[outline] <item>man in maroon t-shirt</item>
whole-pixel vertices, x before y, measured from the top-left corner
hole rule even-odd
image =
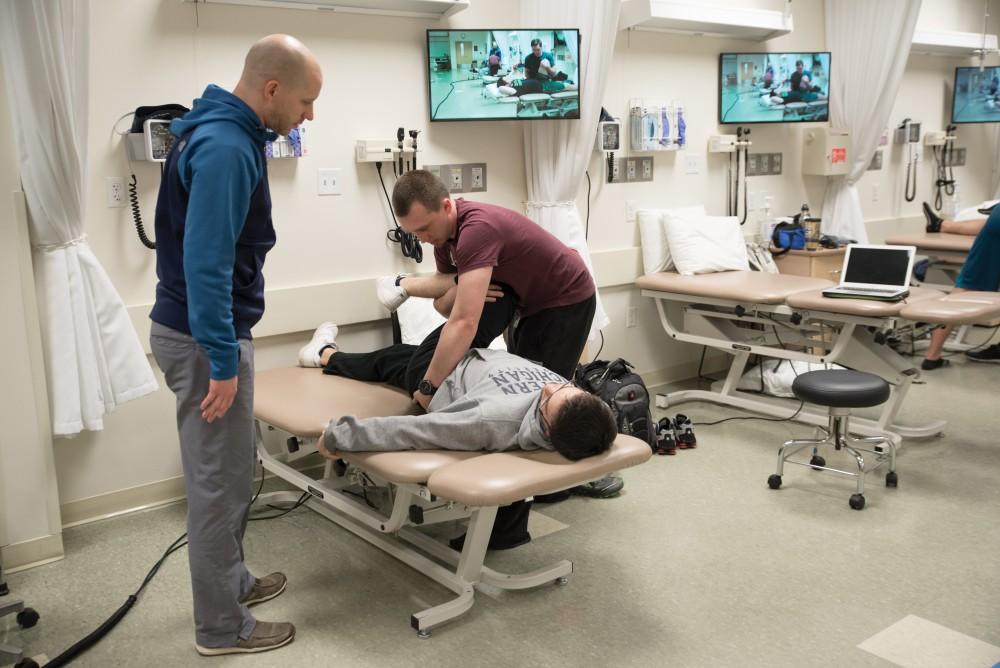
[[[437,272],[434,276],[386,277],[378,281],[378,298],[392,312],[409,296],[433,298],[435,307],[448,320],[418,347],[412,367],[427,369],[413,394],[414,400],[426,408],[436,389],[474,343],[484,346],[506,330],[517,313],[517,322],[509,342],[510,352],[535,362],[567,378],[571,379],[586,342],[596,308],[596,286],[580,255],[522,214],[502,207],[450,197],[443,182],[426,170],[412,170],[398,179],[392,193],[392,206],[402,229],[434,247]],[[526,527],[530,504],[523,502],[500,509],[490,544],[493,549],[530,541]],[[582,491],[597,496],[615,494],[622,484],[619,478],[613,477],[593,483]]]
[[[435,247],[436,275],[432,277],[402,277],[394,293],[381,284],[380,297],[393,309],[408,295],[435,297],[435,307],[448,319],[442,330],[424,379],[429,382],[415,392],[413,398],[425,408],[434,390],[454,368],[467,351],[480,326],[485,306],[502,296],[513,299],[519,317],[510,347],[513,353],[539,363],[570,379],[587,340],[596,305],[596,286],[580,255],[523,215],[502,207],[459,199],[451,199],[443,183],[427,171],[413,170],[399,179],[392,193],[393,207],[403,229]],[[501,324],[505,330],[510,321]]]

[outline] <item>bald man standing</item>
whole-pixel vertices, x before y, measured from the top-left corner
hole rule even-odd
[[[271,35],[256,42],[247,54],[243,74],[232,93],[210,84],[188,114],[170,124],[176,139],[165,165],[155,216],[158,285],[152,313],[151,349],[176,400],[176,414],[188,503],[188,550],[192,583],[197,652],[206,655],[267,651],[292,642],[296,630],[291,623],[257,622],[247,608],[283,593],[287,579],[279,572],[257,579],[245,567],[242,542],[251,501],[255,456],[253,413],[253,348],[250,331],[264,313],[263,260],[275,243],[264,144],[313,117],[313,104],[323,84],[318,61],[301,42],[287,35]]]

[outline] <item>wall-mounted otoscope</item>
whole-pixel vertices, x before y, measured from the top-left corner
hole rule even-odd
[[[921,152],[919,147],[921,123],[906,117],[896,129],[894,139],[896,144],[907,144],[907,157],[906,178],[904,196],[907,202],[913,202],[916,196],[918,167]]]
[[[748,138],[751,132],[750,128],[737,127],[734,151],[730,155],[729,180],[727,184],[727,191],[729,195],[727,205],[727,215],[740,217],[739,211],[740,199],[740,185],[743,184],[743,211],[740,221],[741,226],[746,223],[748,212],[748,195],[746,177],[746,173],[749,157],[749,149],[752,143]],[[743,161],[743,175],[740,174],[740,165]],[[735,171],[733,167],[733,161],[735,153]]]
[[[418,169],[417,160],[417,136],[420,131],[411,129],[408,133],[411,139],[411,143],[413,152],[413,156],[412,169]]]
[[[398,158],[398,174],[401,175],[404,173],[403,162],[403,153],[405,134],[405,130],[403,127],[399,127],[397,131],[397,143],[399,155]]]

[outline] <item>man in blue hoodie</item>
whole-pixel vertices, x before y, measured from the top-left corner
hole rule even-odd
[[[256,42],[247,54],[241,78],[232,93],[210,84],[188,114],[170,124],[176,140],[166,162],[155,217],[158,283],[152,312],[151,349],[176,400],[177,421],[188,502],[188,549],[192,583],[197,652],[206,655],[268,651],[291,642],[296,631],[291,623],[257,622],[247,608],[283,593],[287,579],[279,572],[257,579],[245,567],[242,544],[251,498],[255,458],[253,415],[253,349],[250,329],[260,320],[264,309],[263,262],[275,241],[265,157],[265,143],[313,118],[313,104],[323,84],[318,61],[302,43],[287,35],[271,35]]]

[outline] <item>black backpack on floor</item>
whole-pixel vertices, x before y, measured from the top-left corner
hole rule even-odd
[[[585,365],[579,365],[574,375],[574,383],[581,388],[595,395],[609,405],[615,418],[619,433],[630,435],[646,442],[651,448],[655,450],[656,438],[655,427],[650,410],[649,394],[641,377],[632,371],[632,366],[623,359],[619,358],[613,361],[597,360]]]

